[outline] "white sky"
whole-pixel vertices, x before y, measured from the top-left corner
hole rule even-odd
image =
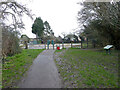
[[[51,27],[55,34],[55,36],[61,35],[62,32],[66,32],[67,33],[71,32],[78,27],[77,18],[77,14],[78,12],[81,8],[79,4],[76,3],[83,0],[25,0],[21,0],[21,3],[26,4],[27,4],[27,7],[32,10],[32,13],[35,14],[35,18],[34,19],[37,17],[41,17],[43,21],[48,21]],[[25,16],[23,19],[23,22],[24,20],[26,30],[23,30],[23,33],[28,35],[31,38],[35,37],[35,35],[31,33],[32,29],[33,28],[31,28],[34,21],[33,21],[28,17]]]

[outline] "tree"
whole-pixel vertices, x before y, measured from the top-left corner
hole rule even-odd
[[[27,15],[32,19],[33,19],[32,16],[32,15],[29,9],[25,7],[25,6],[20,4],[14,0],[4,0],[6,1],[2,0],[4,1],[0,2],[0,25],[6,27],[11,27],[13,31],[14,30],[18,28],[25,28],[23,27],[24,25],[22,21],[22,17],[23,15]],[[12,23],[8,20],[11,19],[12,21]],[[6,22],[7,21],[9,22]]]
[[[32,33],[36,34],[36,37],[42,38],[43,37],[44,29],[44,25],[43,20],[39,17],[37,18],[36,18],[32,26]]]
[[[51,28],[48,22],[46,20],[44,23],[44,29],[45,27],[44,34],[50,36],[51,32],[50,33]]]
[[[32,15],[28,8],[27,8],[23,5],[19,4],[17,1],[13,0],[2,0],[4,1],[0,2],[0,27],[2,27],[2,52],[3,57],[7,56],[8,55],[13,55],[20,52],[21,51],[19,45],[18,33],[19,34],[18,28],[25,28],[23,27],[24,25],[22,21],[22,16],[24,15],[28,15],[32,20]]]
[[[63,35],[63,42],[65,42],[65,37],[68,35],[64,32],[60,33]]]
[[[83,4],[82,2],[83,8],[78,14],[78,21],[83,23],[84,27],[85,26],[87,27],[83,29],[88,32],[89,32],[89,36],[90,34],[95,37],[99,37],[99,39],[97,39],[97,42],[102,42],[103,45],[108,44],[112,44],[116,47],[115,48],[120,50],[120,39],[119,41],[120,35],[120,18],[119,20],[120,14],[120,9],[119,11],[120,6],[120,2],[105,2],[107,3],[103,2],[102,3],[100,2],[84,2]],[[96,35],[92,35],[95,34],[94,31],[95,33],[96,31]]]
[[[45,38],[52,39],[54,38],[54,33],[50,26],[50,25],[46,20],[44,23],[44,29],[45,27],[44,32],[44,40]]]
[[[74,42],[79,42],[78,38],[79,37],[74,34],[67,34],[64,39],[66,39],[64,41],[69,43],[69,42],[73,41]]]

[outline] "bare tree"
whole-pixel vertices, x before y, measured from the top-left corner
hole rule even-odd
[[[28,16],[32,19],[33,19],[32,16],[34,15],[32,15],[30,10],[24,5],[19,4],[17,1],[13,0],[2,0],[2,2],[0,2],[0,26],[1,26],[3,31],[2,32],[2,37],[3,35],[2,40],[3,38],[2,44],[3,48],[2,46],[2,52],[3,56],[10,55],[14,54],[19,52],[17,48],[19,48],[19,44],[18,33],[19,31],[16,29],[20,28],[24,28],[24,24],[22,20],[23,15],[27,15]]]
[[[120,2],[84,2],[80,5],[83,5],[83,9],[79,12],[78,13],[78,21],[80,22],[89,29],[88,31],[92,30],[91,34],[93,34],[94,30],[98,30],[96,31],[100,34],[97,35],[101,35],[101,36],[100,39],[102,37],[107,38],[108,38],[109,44],[113,44],[114,45],[116,49],[120,49],[120,39],[119,41],[120,35],[120,9],[119,11],[120,6]],[[92,27],[92,29],[91,29],[87,27]],[[105,39],[101,40],[104,41]]]
[[[32,15],[29,9],[25,7],[25,6],[18,3],[14,0],[8,0],[0,2],[0,22],[1,20],[0,24],[3,26],[8,26],[14,28],[12,29],[23,28],[24,25],[22,21],[22,16],[26,14],[27,15],[32,19],[33,19],[32,16]],[[10,23],[10,18],[12,23],[12,24],[7,23],[8,20]]]

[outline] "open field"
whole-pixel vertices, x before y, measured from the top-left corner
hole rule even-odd
[[[90,50],[79,49],[75,48],[77,49],[69,49],[63,54],[58,57],[55,61],[64,84],[64,87],[77,88],[117,88],[118,86],[118,53],[120,53],[120,51],[112,51],[112,55],[106,54],[106,52],[102,50],[96,50],[88,49]]]
[[[27,71],[30,66],[35,58],[36,58],[38,54],[42,52],[44,50],[34,50],[30,49],[32,50],[23,50],[22,53],[18,54],[15,54],[17,55],[11,57],[7,57],[6,60],[5,64],[3,64],[3,66],[2,70],[3,68],[2,72],[3,70],[2,75],[2,87],[5,88],[10,87],[8,88],[15,87],[17,81],[22,77],[25,72],[26,71]]]

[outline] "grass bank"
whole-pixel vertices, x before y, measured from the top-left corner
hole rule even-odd
[[[16,82],[22,77],[25,72],[26,71],[27,71],[29,67],[32,63],[35,58],[36,58],[38,54],[42,52],[44,50],[37,49],[39,50],[34,50],[31,49],[27,50],[23,50],[22,53],[18,54],[14,55],[16,56],[8,57],[6,58],[7,62],[6,60],[5,64],[3,64],[2,77],[2,87],[4,88],[8,88],[15,87]]]
[[[62,48],[64,49],[57,50],[56,48],[55,53],[58,52],[58,53],[66,49],[67,48]]]
[[[57,65],[59,71],[64,83],[65,87],[69,87],[74,88],[74,87],[79,88],[114,88],[118,87],[118,51],[112,51],[112,55],[106,54],[106,52],[102,50],[85,50],[75,49],[71,48],[73,49],[69,49],[63,54],[65,55],[60,56],[60,59],[55,61]]]

